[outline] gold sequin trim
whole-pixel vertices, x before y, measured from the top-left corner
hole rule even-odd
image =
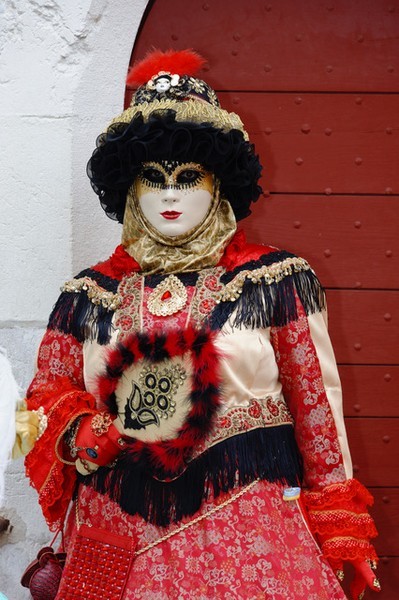
[[[237,129],[242,132],[245,140],[248,141],[249,137],[240,118],[237,114],[212,105],[206,102],[198,100],[193,100],[181,101],[169,99],[165,100],[155,100],[151,102],[144,102],[138,105],[131,106],[120,115],[112,120],[110,125],[117,123],[128,123],[137,115],[141,113],[146,122],[154,112],[159,111],[173,110],[176,114],[176,121],[180,122],[189,121],[197,123],[201,123],[208,122],[227,132],[233,129]]]
[[[89,277],[83,277],[83,278],[68,280],[61,288],[61,292],[78,293],[82,291],[82,290],[87,292],[87,296],[92,303],[96,305],[100,305],[110,311],[115,310],[121,305],[121,299],[119,295],[108,291],[101,287],[93,280]]]
[[[274,283],[278,283],[286,277],[291,275],[295,272],[302,272],[311,269],[307,261],[299,257],[291,257],[267,266],[266,265],[254,270],[244,270],[237,274],[232,281],[225,285],[224,289],[218,296],[217,302],[228,301],[234,301],[239,298],[247,278],[254,283],[261,283],[262,278],[268,286]]]

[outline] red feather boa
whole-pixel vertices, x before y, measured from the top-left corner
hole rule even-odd
[[[205,435],[210,431],[212,418],[220,404],[219,387],[220,383],[219,366],[219,356],[213,342],[214,332],[198,331],[191,327],[182,331],[173,331],[163,334],[156,332],[148,334],[134,334],[109,353],[106,371],[98,380],[97,384],[100,401],[109,405],[113,402],[114,394],[123,372],[135,362],[145,359],[154,363],[165,359],[190,353],[192,364],[192,387],[190,396],[191,408],[185,421],[178,431],[174,439],[156,442],[145,442],[132,438],[126,451],[134,462],[145,462],[150,470],[163,479],[175,476],[184,470],[195,446],[202,441]]]

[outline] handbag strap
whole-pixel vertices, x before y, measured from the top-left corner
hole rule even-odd
[[[182,532],[190,528],[196,524],[206,519],[225,508],[227,506],[231,504],[241,497],[259,482],[259,477],[242,488],[223,502],[217,505],[195,518],[188,522],[183,524],[142,548],[134,551],[134,558],[142,554]],[[79,517],[79,500],[77,499],[75,507],[76,522],[78,529],[82,524]],[[86,526],[91,527],[91,524]]]
[[[63,553],[65,551],[64,538],[64,522],[57,531],[56,531],[54,536],[49,545],[52,548],[56,540],[60,533],[61,533],[61,548]]]
[[[161,537],[142,548],[134,552],[135,557],[144,553],[183,531],[204,520],[223,509],[245,494],[250,489],[256,485],[260,479],[256,479],[249,484],[245,486],[226,500],[220,504],[215,506],[192,520],[179,526],[179,527]]]

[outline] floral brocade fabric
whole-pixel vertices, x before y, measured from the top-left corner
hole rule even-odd
[[[284,383],[285,397],[294,420],[301,425],[301,434],[297,439],[304,461],[307,487],[315,488],[343,481],[346,479],[334,421],[326,394],[319,362],[311,335],[307,318],[302,308],[298,304],[299,319],[283,327],[272,328],[271,335],[281,379]]]
[[[306,526],[298,502],[283,502],[281,486],[260,481],[240,497],[214,514],[182,531],[135,558],[123,600],[209,600],[217,598],[228,600],[238,599],[301,600],[345,600],[345,595]],[[163,536],[166,530],[149,524],[139,517],[131,517],[122,511],[117,504],[87,487],[80,492],[79,507],[80,522],[103,528],[105,522],[114,533],[131,536],[136,540],[137,551]],[[214,501],[210,500],[202,506],[201,513],[226,500],[228,493]]]

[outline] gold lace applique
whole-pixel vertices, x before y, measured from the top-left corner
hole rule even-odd
[[[147,306],[150,313],[156,316],[170,316],[182,310],[186,305],[188,296],[187,295],[187,291],[182,282],[174,275],[170,275],[156,286],[148,297]]]
[[[66,282],[61,288],[61,292],[78,293],[82,291],[82,290],[87,292],[87,296],[92,303],[96,305],[100,305],[110,311],[115,310],[121,305],[121,299],[119,294],[110,292],[101,287],[93,280],[89,277],[82,277],[84,278],[73,279]]]

